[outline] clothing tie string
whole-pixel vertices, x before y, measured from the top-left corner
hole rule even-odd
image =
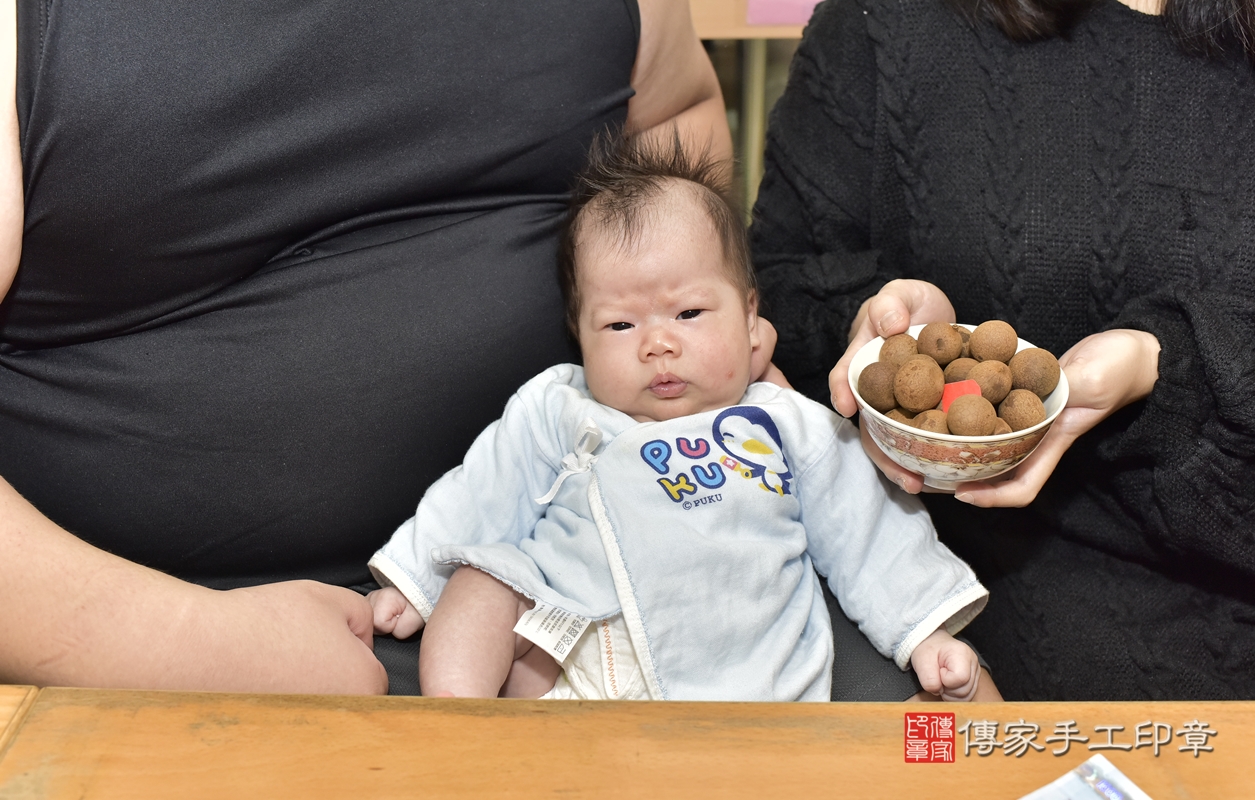
[[[562,469],[547,494],[534,500],[540,504],[547,504],[553,500],[566,478],[574,474],[588,471],[597,458],[592,454],[601,442],[603,434],[591,418],[585,418],[578,428],[576,441],[572,452],[564,456],[561,462]]]

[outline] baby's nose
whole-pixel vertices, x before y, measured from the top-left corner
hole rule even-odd
[[[679,353],[679,345],[678,340],[668,329],[666,325],[656,325],[647,330],[642,349],[642,356],[647,357],[651,356],[655,357],[668,354],[675,355]]]

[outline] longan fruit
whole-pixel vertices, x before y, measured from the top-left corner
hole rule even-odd
[[[980,385],[981,395],[992,404],[997,404],[1003,401],[1012,388],[1012,373],[1008,365],[1000,361],[983,361],[976,364],[967,374],[967,379],[976,381]]]
[[[970,358],[969,341],[971,332],[966,328],[960,325],[955,324],[951,326],[960,334],[962,341],[962,347],[960,355],[961,358]]]
[[[877,411],[883,413],[893,408],[897,405],[894,394],[894,379],[897,369],[891,365],[883,362],[874,362],[867,365],[861,372],[857,381],[857,388],[859,396],[871,407]]]
[[[1044,421],[1046,417],[1044,406],[1041,400],[1034,392],[1024,389],[1015,389],[1010,392],[1000,405],[998,410],[999,414],[1007,423],[1013,431],[1023,430]]]
[[[1028,348],[1014,355],[1008,364],[1012,375],[1012,388],[1030,390],[1043,399],[1053,391],[1059,383],[1060,367],[1056,358],[1046,350],[1039,348]]]
[[[967,379],[971,369],[979,363],[973,359],[965,357],[959,357],[949,363],[944,370],[944,378],[946,383],[953,383]]]
[[[1018,342],[1016,332],[1010,324],[1000,320],[991,320],[981,324],[972,332],[969,341],[970,357],[978,361],[995,360],[1007,363],[1015,353]]]
[[[900,423],[910,425],[915,415],[907,412],[900,408],[894,408],[885,413],[886,417]]]
[[[963,436],[987,436],[993,432],[997,416],[991,402],[982,396],[973,394],[959,396],[951,402],[947,417],[947,423],[952,434]]]
[[[942,322],[932,322],[923,327],[917,337],[917,348],[918,352],[932,357],[943,367],[960,356],[962,349],[962,337],[951,324]]]
[[[916,340],[908,334],[902,333],[887,338],[882,344],[878,360],[883,363],[887,363],[895,368],[900,367],[903,362],[918,352]]]
[[[1001,435],[1008,434],[1013,432],[1009,424],[1005,420],[998,416],[995,421],[995,425],[994,429],[990,435]]]
[[[929,432],[945,434],[950,432],[948,427],[947,416],[946,412],[935,409],[929,409],[915,416],[911,423],[915,427]]]
[[[941,399],[944,387],[944,378],[940,366],[929,357],[911,358],[899,368],[894,379],[894,392],[898,405],[908,411],[916,413],[935,407]]]

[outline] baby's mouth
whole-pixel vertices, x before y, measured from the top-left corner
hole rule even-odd
[[[678,397],[682,395],[688,386],[686,382],[669,373],[663,373],[656,376],[648,387],[651,392],[657,397],[665,399]]]

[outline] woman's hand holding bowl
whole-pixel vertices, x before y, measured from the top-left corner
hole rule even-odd
[[[1030,504],[1073,442],[1119,408],[1148,396],[1158,377],[1159,342],[1154,335],[1138,330],[1116,329],[1090,335],[1068,350],[1058,361],[1069,386],[1068,402],[1034,451],[1014,469],[992,480],[961,483],[955,493],[958,500],[982,507],[1018,507]],[[888,337],[906,331],[912,325],[936,321],[955,322],[955,310],[944,292],[929,282],[913,280],[893,280],[863,304],[850,329],[850,345],[829,375],[833,406],[844,416],[850,417],[858,408],[848,380],[850,364],[858,350],[877,336]],[[895,463],[875,443],[865,426],[860,425],[864,448],[883,473],[910,494],[936,490],[925,486],[922,476]]]

